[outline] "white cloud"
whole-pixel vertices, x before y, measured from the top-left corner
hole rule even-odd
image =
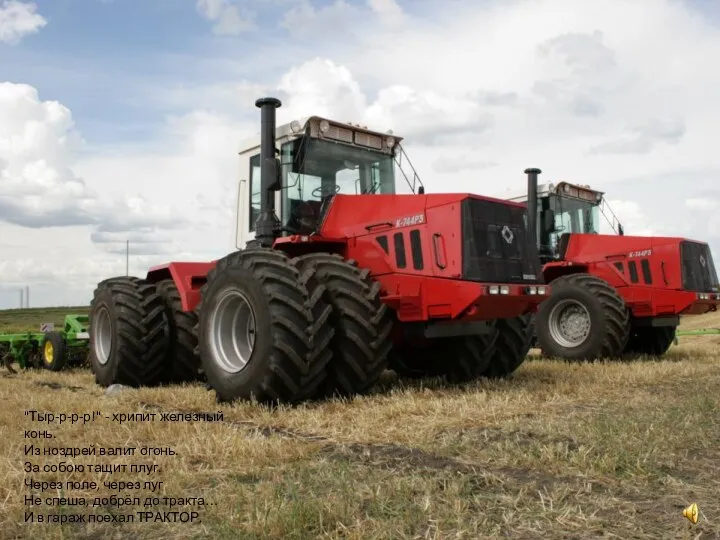
[[[720,208],[720,203],[717,199],[703,198],[690,198],[685,200],[685,206],[692,210],[703,211],[713,211]]]
[[[0,222],[34,228],[86,225],[94,226],[98,232],[124,233],[141,231],[151,238],[157,228],[175,228],[183,222],[169,208],[148,202],[138,195],[125,194],[112,200],[102,196],[73,171],[74,157],[84,141],[75,129],[70,111],[56,101],[41,101],[36,90],[32,86],[0,82]]]
[[[227,0],[197,0],[196,7],[199,13],[206,19],[214,23],[213,28],[213,32],[217,35],[230,36],[240,34],[255,27],[250,14],[241,14],[239,8],[231,3]]]
[[[404,14],[401,8],[395,0],[368,0],[368,4],[372,10],[378,15],[384,23],[391,24],[396,24],[401,23],[404,19]]]
[[[501,196],[508,188],[523,189],[525,167],[541,167],[541,182],[565,180],[586,183],[604,191],[628,234],[680,235],[710,242],[716,254],[720,245],[717,217],[710,204],[719,199],[720,158],[712,146],[720,115],[714,89],[720,85],[720,72],[712,69],[720,52],[720,29],[680,0],[656,0],[650,10],[642,0],[611,0],[580,3],[569,0],[516,0],[483,3],[447,1],[453,9],[442,9],[434,2],[417,2],[413,12],[403,13],[395,1],[275,1],[289,8],[282,23],[289,31],[290,43],[273,43],[273,67],[281,64],[283,50],[291,59],[277,72],[245,70],[235,81],[224,70],[206,84],[181,79],[159,90],[163,100],[182,110],[169,121],[154,143],[72,159],[83,142],[74,129],[69,111],[60,105],[40,101],[25,88],[14,101],[0,102],[0,138],[0,157],[0,171],[14,171],[2,188],[18,193],[0,215],[15,217],[12,225],[0,223],[4,265],[0,265],[0,283],[46,282],[69,283],[62,294],[88,298],[97,278],[124,272],[124,240],[130,238],[134,273],[167,258],[211,259],[233,249],[238,142],[259,128],[254,98],[273,93],[283,100],[278,120],[319,113],[405,136],[404,146],[429,192],[459,191]],[[197,4],[203,16],[217,25],[236,4],[208,0]],[[27,229],[31,219],[60,225],[69,208],[76,225],[43,229]],[[47,257],[33,247],[45,242],[57,252]],[[231,58],[214,58],[220,66],[236,62],[236,50]],[[54,194],[50,203],[36,196],[49,190]],[[261,57],[268,51],[260,45],[254,53]],[[48,301],[61,302],[48,288]],[[8,301],[18,304],[14,291]]]
[[[31,2],[24,2],[17,0],[0,0],[0,42],[12,45],[19,43],[23,37],[37,32],[47,25],[47,20],[37,12],[37,7],[35,3]]]

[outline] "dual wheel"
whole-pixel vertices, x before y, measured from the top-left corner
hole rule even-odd
[[[198,354],[202,357],[205,374],[219,401],[232,401],[236,399],[255,399],[261,402],[292,402],[335,395],[346,396],[365,393],[374,385],[386,367],[392,323],[387,307],[380,301],[380,286],[371,279],[368,270],[361,270],[354,263],[336,255],[320,253],[291,258],[279,251],[257,247],[231,254],[220,260],[208,276],[197,311]]]
[[[217,261],[201,291],[201,300],[194,313],[184,313],[180,307],[177,291],[168,283],[155,285],[134,277],[113,278],[99,284],[91,307],[90,358],[97,382],[103,385],[118,383],[134,386],[150,386],[170,381],[197,378],[200,369],[220,401],[252,399],[262,402],[292,402],[334,394],[347,395],[364,393],[374,385],[386,367],[392,321],[386,306],[380,300],[380,288],[364,270],[336,255],[314,254],[291,258],[279,251],[257,247],[231,254]]]
[[[172,279],[151,283],[139,278],[130,276],[110,278],[100,283],[95,291],[90,310],[90,364],[97,383],[106,386],[117,384],[132,386],[156,386],[161,384],[191,382],[201,378],[201,366],[196,350],[197,341],[194,329],[197,319],[194,313],[183,311],[179,293]]]
[[[660,356],[666,352],[674,340],[676,327],[642,327],[633,325],[629,311],[623,299],[609,283],[593,275],[578,273],[560,277],[551,282],[552,292],[551,297],[541,304],[534,322],[534,330],[538,345],[546,356],[578,361],[620,357],[624,355],[643,355]]]

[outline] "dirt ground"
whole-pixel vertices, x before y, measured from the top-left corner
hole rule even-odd
[[[252,404],[217,406],[213,394],[200,385],[159,389],[128,389],[106,396],[88,371],[0,373],[0,538],[149,538],[288,538],[408,539],[413,538],[720,538],[720,336],[681,337],[664,360],[573,365],[530,357],[511,380],[450,387],[435,381],[414,384],[396,380],[391,372],[375,394],[349,402],[330,401],[289,409],[272,410]],[[222,421],[189,421],[166,413],[222,412]],[[701,518],[694,526],[681,513],[691,503],[697,503]],[[693,327],[720,326],[720,317],[691,321]],[[56,414],[52,422],[34,420],[30,410]],[[168,449],[175,455],[142,455],[147,448]],[[129,419],[136,412],[147,416],[145,420]],[[35,437],[47,431],[53,438]]]

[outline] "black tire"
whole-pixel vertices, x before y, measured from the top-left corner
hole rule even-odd
[[[136,387],[161,385],[167,375],[168,325],[164,303],[154,285],[135,277],[115,277],[99,283],[90,306],[89,355],[90,364],[97,383],[103,386],[118,384]],[[101,338],[101,334],[109,336],[109,343]]]
[[[662,356],[667,352],[675,339],[677,326],[668,326],[666,327],[636,327],[631,330],[629,339],[625,349],[625,353],[652,356]]]
[[[530,343],[530,348],[537,348],[538,344],[536,326],[536,322],[537,314],[533,313],[529,315],[529,321]]]
[[[63,335],[57,332],[47,332],[44,336],[41,347],[42,351],[42,368],[52,371],[60,371],[65,367],[66,353],[66,345]]]
[[[314,288],[312,297],[295,261],[276,250],[256,247],[243,251],[235,252],[219,260],[208,274],[206,283],[201,290],[201,300],[197,307],[198,321],[196,332],[198,339],[198,351],[209,386],[214,389],[219,402],[231,402],[238,399],[255,400],[262,403],[290,403],[299,401],[316,392],[324,378],[325,365],[329,359],[328,345],[333,329],[327,324],[331,308],[322,303],[323,288]],[[227,290],[244,295],[255,319],[254,345],[248,361],[241,370],[233,373],[221,367],[212,345],[212,313]]]
[[[180,295],[174,280],[170,279],[157,282],[157,291],[163,299],[165,305],[169,328],[168,368],[167,381],[175,383],[192,382],[200,379],[201,362],[197,350],[197,338],[195,334],[195,327],[197,323],[197,314],[193,312],[187,312],[183,310]]]
[[[395,371],[399,376],[417,379],[426,377],[431,378],[442,378],[453,384],[465,383],[480,378],[489,367],[491,359],[495,353],[495,346],[499,331],[493,326],[489,333],[470,336],[464,336],[437,338],[429,339],[416,345],[405,343],[396,345],[391,353],[389,367]]]
[[[302,270],[312,272],[319,283],[325,286],[324,301],[332,307],[330,321],[336,333],[330,343],[332,354],[324,387],[320,390],[324,396],[347,396],[364,394],[371,390],[387,367],[388,355],[392,346],[391,335],[393,324],[392,314],[380,297],[381,286],[371,278],[369,269],[359,269],[354,261],[344,259],[339,255],[324,253],[315,253],[301,256],[296,259]]]
[[[530,349],[533,338],[533,316],[529,314],[511,319],[500,319],[495,323],[498,334],[493,355],[490,360],[489,366],[483,373],[483,377],[494,378],[502,378],[511,375],[525,360]]]
[[[538,341],[544,355],[574,361],[592,360],[604,358],[616,358],[621,355],[628,340],[630,323],[630,314],[623,300],[612,286],[598,277],[584,273],[579,273],[559,277],[551,283],[552,290],[550,298],[540,304],[535,322]],[[584,307],[589,312],[590,329],[588,334],[582,342],[574,346],[569,346],[558,342],[551,330],[552,319],[556,316],[553,310],[566,302],[573,302]]]

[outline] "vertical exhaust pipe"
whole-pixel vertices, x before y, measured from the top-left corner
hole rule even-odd
[[[529,236],[533,243],[537,245],[537,202],[538,176],[542,171],[537,168],[529,168],[524,171],[528,179],[527,190],[528,188],[527,205],[527,224]]]
[[[279,188],[278,177],[279,171],[276,156],[275,136],[276,124],[276,109],[282,105],[278,98],[267,97],[258,99],[255,104],[261,111],[261,141],[260,150],[261,202],[260,213],[256,222],[256,233],[255,238],[262,247],[271,247],[279,232],[280,222],[275,212],[275,193]]]

